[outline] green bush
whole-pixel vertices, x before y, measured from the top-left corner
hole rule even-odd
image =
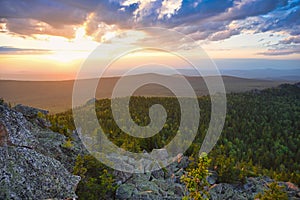
[[[81,180],[77,188],[76,193],[80,199],[86,200],[103,199],[111,198],[115,194],[116,187],[114,184],[115,181],[113,175],[109,173],[109,171],[106,166],[105,166],[91,155],[86,155],[82,156],[78,155],[74,168],[74,174],[80,176]]]
[[[288,200],[288,196],[286,192],[284,190],[284,186],[279,186],[277,182],[272,182],[272,183],[268,185],[269,189],[265,190],[262,195],[262,193],[257,194],[255,197],[255,199],[264,200]]]
[[[181,181],[186,185],[186,188],[188,196],[186,196],[182,199],[188,199],[201,200],[208,199],[209,197],[208,189],[209,185],[206,179],[209,174],[208,169],[208,168],[210,161],[207,156],[207,154],[202,154],[199,158],[199,160],[196,168],[192,169],[191,169],[185,174],[181,177]]]

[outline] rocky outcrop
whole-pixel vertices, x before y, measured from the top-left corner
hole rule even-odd
[[[116,198],[119,199],[180,199],[183,197],[185,188],[183,184],[180,183],[180,178],[183,174],[185,169],[188,165],[188,158],[181,155],[179,155],[177,160],[165,168],[156,171],[140,174],[142,173],[133,174],[118,172],[114,173],[117,179],[120,186],[118,188],[116,192]],[[162,155],[166,153],[162,149]],[[125,180],[124,177],[128,177]]]
[[[161,168],[161,166],[165,166],[169,163],[173,162],[177,159],[181,159],[182,155],[180,154],[174,157],[168,155],[168,153],[166,149],[153,149],[151,153],[149,153],[145,151],[139,155],[128,156],[128,154],[117,153],[113,152],[112,153],[100,152],[97,155],[95,155],[104,160],[112,166],[112,168],[122,171],[126,172],[137,173],[146,173],[151,171],[155,171]],[[83,136],[79,130],[79,134],[82,139],[82,140],[86,142],[86,144],[93,145],[93,144],[96,139],[95,140],[91,137]]]
[[[180,182],[180,177],[184,174],[189,162],[188,158],[184,156],[178,156],[177,160],[165,168],[149,173],[137,174],[133,174],[115,171],[115,175],[118,181],[119,186],[116,192],[116,198],[121,199],[182,199],[183,196],[187,194],[184,184]],[[268,184],[275,181],[267,177],[249,177],[244,184],[239,184],[217,183],[218,176],[215,171],[210,171],[207,180],[210,185],[209,192],[211,200],[229,200],[233,199],[240,200],[248,200],[253,199],[259,193],[261,193],[268,188]],[[300,199],[300,189],[295,185],[288,182],[279,182],[285,189],[288,195],[289,199],[293,200]],[[167,153],[165,151],[161,154]]]
[[[38,116],[44,116],[48,114],[48,111],[36,108],[34,108],[20,104],[19,104],[12,108],[13,109],[23,114],[23,115],[27,120],[32,121],[38,125],[44,128],[47,128],[51,126],[50,122],[49,122],[43,118]]]
[[[220,183],[218,184],[212,185],[209,191],[211,199],[214,200],[229,200],[234,199],[243,200],[254,199],[254,198],[258,193],[262,193],[264,190],[268,189],[268,184],[269,184],[275,181],[274,180],[269,178],[270,177],[251,177],[246,179],[246,183],[242,185],[236,185],[224,183]],[[289,182],[279,182],[278,184],[282,186],[284,186],[286,192],[287,192],[289,199],[293,200],[300,199],[300,197],[299,192],[300,192],[299,188],[295,185]]]
[[[43,126],[39,123],[40,119],[37,113],[47,114],[42,110],[19,105],[11,109],[6,103],[1,103],[0,106],[0,199],[47,199],[52,198],[61,199],[76,198],[75,190],[77,185],[81,178],[70,173],[77,155],[83,151],[81,147],[76,143],[71,147],[67,149],[63,146],[66,141],[65,136],[51,131]]]
[[[9,146],[6,148],[0,148],[0,169],[1,167],[0,175],[1,179],[0,186],[0,196],[4,199],[47,199],[52,198],[63,199],[76,197],[74,192],[78,183],[80,178],[71,174],[67,170],[60,162],[55,159],[48,157],[33,150],[23,147],[15,147]]]
[[[40,109],[27,106],[21,104],[17,104],[19,105],[16,105],[13,109],[21,113],[26,117],[32,118],[36,118],[38,115],[40,113],[44,115],[47,115],[48,113],[48,111]]]
[[[169,177],[163,173],[158,172],[164,175],[160,175],[158,179],[154,177],[156,172],[149,174],[135,174],[130,177],[125,183],[120,184],[116,192],[117,199],[182,199],[185,193],[185,186],[177,180],[179,179],[175,174],[175,178]],[[232,184],[224,183],[214,184],[210,186],[209,192],[211,200],[230,200],[234,199],[239,200],[253,200],[255,196],[259,193],[261,193],[268,188],[268,184],[275,181],[267,177],[251,177],[246,179],[246,184]],[[290,200],[295,200],[300,199],[300,192],[299,188],[295,185],[289,182],[279,182],[279,186],[280,185],[284,186]]]

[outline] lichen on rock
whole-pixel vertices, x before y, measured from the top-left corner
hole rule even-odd
[[[16,109],[11,109],[6,103],[1,103],[0,106],[0,193],[0,199],[60,199],[77,198],[75,191],[81,177],[72,175],[67,167],[72,165],[72,161],[81,150],[75,147],[67,153],[62,146],[66,136],[53,132],[35,121],[29,119],[35,119],[38,109],[27,107],[25,110],[20,108]],[[29,112],[27,116],[17,110]]]

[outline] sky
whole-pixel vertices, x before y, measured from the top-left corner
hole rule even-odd
[[[73,79],[82,65],[94,49],[101,45],[104,50],[101,55],[107,59],[117,48],[119,52],[129,49],[144,47],[148,40],[159,48],[168,46],[179,51],[189,50],[191,53],[195,44],[201,47],[212,60],[216,60],[219,66],[225,68],[221,63],[226,63],[226,67],[245,69],[260,67],[266,67],[271,68],[275,62],[276,68],[300,68],[298,60],[300,61],[300,0],[199,0],[193,1],[185,0],[34,0],[0,0],[0,79],[13,79],[48,80]],[[169,59],[171,64],[182,67],[170,57],[164,56],[158,52],[153,53],[146,52],[125,57],[123,63],[116,66],[116,70],[121,70],[126,65],[138,65],[139,61],[154,57],[160,60]],[[173,37],[158,37],[165,30],[179,33],[193,40],[193,44]],[[162,31],[155,32],[149,31],[146,27],[159,27]]]

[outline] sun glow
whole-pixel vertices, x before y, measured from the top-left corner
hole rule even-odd
[[[90,52],[86,51],[60,51],[52,54],[46,55],[45,58],[56,62],[69,63],[77,60],[80,61],[84,59],[88,56]]]
[[[104,42],[105,42],[110,40],[116,36],[117,34],[117,32],[115,31],[111,32],[108,32],[103,35],[101,39],[103,43]]]
[[[83,39],[86,34],[85,28],[84,27],[80,27],[74,30],[76,31],[75,34],[75,41],[83,40]]]
[[[52,43],[55,48],[54,53],[47,55],[46,58],[52,60],[56,62],[68,63],[76,61],[81,61],[86,58],[87,58],[90,53],[97,47],[98,43],[92,40],[92,38],[88,37],[86,33],[85,27],[81,26],[76,28],[75,29],[75,38],[72,40],[65,41],[64,38],[53,38],[52,36],[49,42]]]

